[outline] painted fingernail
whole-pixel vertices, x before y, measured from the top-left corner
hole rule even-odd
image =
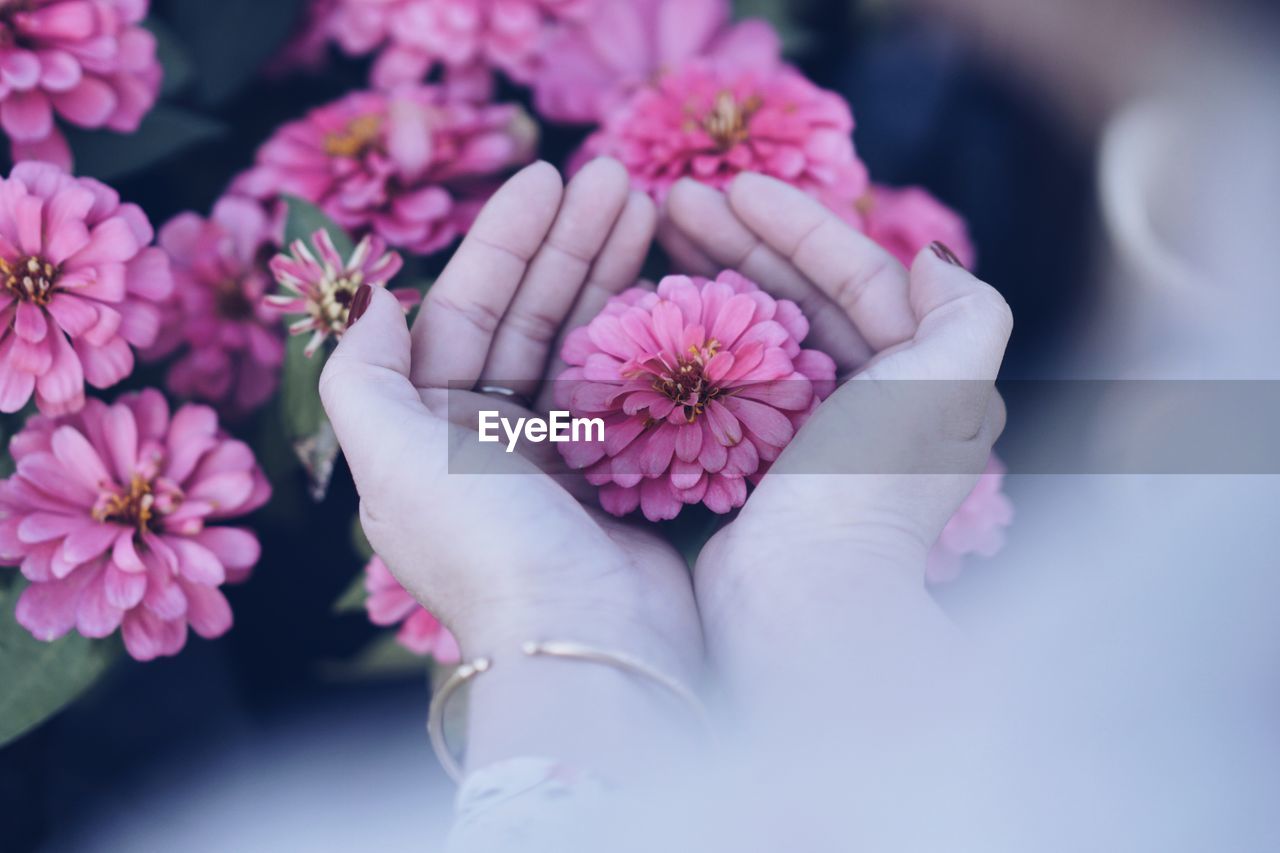
[[[367,284],[361,284],[357,290],[350,304],[348,318],[348,329],[352,326],[364,315],[368,308],[371,301],[372,287]]]
[[[931,250],[938,258],[947,263],[955,266],[963,268],[964,264],[960,260],[950,248],[940,241],[934,241],[928,246]]]

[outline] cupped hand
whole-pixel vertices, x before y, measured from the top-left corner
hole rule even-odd
[[[940,531],[974,485],[1004,424],[1004,407],[994,385],[1012,325],[1010,310],[997,292],[968,273],[941,248],[923,250],[908,271],[889,254],[803,193],[771,179],[749,174],[738,177],[726,195],[690,181],[679,183],[669,197],[662,241],[679,263],[698,272],[734,267],[777,297],[796,300],[812,322],[808,345],[830,353],[849,380],[818,408],[749,498],[739,516],[713,539],[697,562],[696,585],[709,650],[729,680],[748,685],[770,682],[775,667],[792,672],[806,660],[823,667],[835,660],[848,671],[879,679],[936,641],[935,652],[949,643],[947,625],[923,586],[926,558]]]
[[[532,638],[574,640],[628,653],[683,679],[695,678],[701,659],[700,630],[688,572],[681,557],[655,534],[606,516],[572,492],[574,480],[557,472],[558,456],[549,444],[525,445],[533,454],[506,453],[504,444],[478,443],[477,411],[497,409],[510,418],[546,413],[551,394],[543,386],[566,330],[593,317],[611,295],[634,283],[652,240],[656,216],[648,197],[629,192],[626,172],[616,161],[590,162],[565,188],[555,168],[538,162],[516,175],[494,195],[426,299],[411,331],[393,297],[376,288],[365,314],[350,328],[329,360],[322,379],[322,397],[360,492],[360,516],[369,541],[403,584],[456,634],[465,656],[501,654]],[[533,402],[526,410],[511,397],[460,390],[502,386]]]

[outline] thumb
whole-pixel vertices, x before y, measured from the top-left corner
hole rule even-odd
[[[930,378],[995,382],[1012,329],[1013,319],[1008,305],[1000,293],[968,272],[945,245],[935,242],[917,255],[910,272],[909,302],[917,323],[917,331],[909,345],[931,370]]]
[[[412,434],[425,439],[424,429],[432,422],[409,375],[411,363],[411,340],[402,304],[384,288],[363,286],[367,297],[358,292],[353,306],[367,298],[369,307],[353,321],[328,360],[319,382],[322,402],[362,495],[367,494],[362,485],[380,481],[379,471],[389,470]]]

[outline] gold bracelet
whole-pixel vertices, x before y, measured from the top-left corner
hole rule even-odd
[[[613,668],[656,684],[691,710],[701,725],[709,731],[713,731],[709,711],[696,693],[675,679],[641,661],[622,653],[600,650],[580,643],[564,641],[530,642],[522,643],[521,650],[526,657],[546,656],[598,664]],[[427,724],[430,741],[440,763],[448,775],[457,783],[463,780],[463,769],[448,746],[444,730],[445,705],[452,694],[476,677],[491,669],[493,661],[489,658],[481,657],[469,663],[459,666],[439,688],[431,701]]]

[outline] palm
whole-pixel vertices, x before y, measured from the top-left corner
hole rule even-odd
[[[656,535],[601,513],[581,478],[564,470],[553,445],[522,443],[518,454],[476,440],[478,412],[495,409],[510,419],[548,411],[551,395],[544,378],[563,369],[555,356],[566,331],[593,318],[610,296],[635,282],[651,241],[656,217],[651,201],[628,191],[627,175],[615,161],[589,163],[565,190],[552,168],[540,163],[517,175],[494,196],[429,294],[411,333],[398,322],[368,333],[368,319],[351,331],[331,360],[322,389],[360,491],[362,520],[372,545],[412,592],[465,639],[470,623],[494,613],[514,614],[507,621],[563,620],[583,615],[625,629],[642,627],[694,648],[699,628],[688,574],[679,555]],[[363,334],[388,364],[386,373],[353,366],[343,351]],[[360,411],[356,393],[375,388],[382,413]],[[377,293],[369,316],[385,304]],[[510,393],[466,391],[496,387]],[[511,629],[537,631],[536,623]]]

